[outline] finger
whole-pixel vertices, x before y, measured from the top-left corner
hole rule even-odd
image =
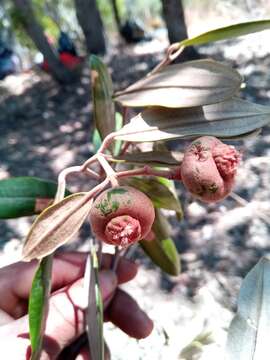
[[[136,275],[138,271],[138,265],[132,261],[122,257],[119,262],[116,271],[118,279],[118,283],[121,284],[129,281],[133,279]],[[113,260],[113,256],[108,254],[103,254],[102,257],[102,267],[107,269],[111,269]]]
[[[27,302],[32,284],[33,278],[38,264],[36,260],[29,263],[23,262],[19,262],[6,267],[0,270],[0,287],[2,295],[0,299],[0,308],[11,316],[16,319],[27,313]],[[52,275],[52,291],[55,291],[65,286],[74,282],[83,276],[87,254],[88,253],[72,252],[62,252],[64,253],[59,253],[54,256]],[[118,266],[117,273],[119,284],[130,280],[137,274],[137,265],[129,260],[121,259]],[[112,262],[112,256],[108,254],[104,254],[103,259],[104,268],[109,268]]]
[[[80,336],[85,330],[85,312],[87,305],[88,295],[83,286],[83,281],[81,278],[72,285],[60,290],[50,298],[48,316],[46,322],[46,327],[44,336],[43,353],[40,359],[55,359],[63,349]],[[12,339],[16,338],[14,349],[15,353],[19,345],[20,354],[23,354],[23,358],[28,358],[24,354],[29,354],[30,346],[28,324],[28,316],[25,316],[13,322],[0,328],[0,337],[5,336]],[[100,271],[99,280],[102,297],[104,302],[114,292],[117,285],[117,278],[114,272],[108,270]],[[8,358],[21,359],[21,357],[13,356]]]
[[[18,318],[25,314],[27,305],[26,301],[20,301],[28,299],[34,275],[37,268],[37,261],[33,261],[29,263],[20,262],[1,269],[0,274],[0,287],[2,296],[0,298],[0,308],[15,318]],[[62,253],[55,256],[53,263],[52,290],[53,291],[73,282],[79,279],[83,275],[87,253],[72,252],[67,253]]]
[[[79,353],[76,357],[75,360],[91,360],[89,347],[87,346],[86,346],[82,348]]]
[[[88,345],[83,347],[82,347],[79,352],[75,359],[76,360],[91,360],[90,350]],[[110,360],[111,358],[111,357],[110,351],[105,341],[104,342],[104,360]]]
[[[44,351],[44,358],[54,359],[59,355],[62,350],[80,336],[85,330],[85,322],[86,324],[85,312],[87,305],[88,295],[83,286],[83,279],[80,279],[72,285],[60,290],[50,298],[48,316],[46,322],[46,326],[44,338],[44,343],[43,347]],[[99,279],[100,287],[103,301],[110,297],[115,290],[117,285],[117,278],[114,272],[108,270],[100,271]],[[24,321],[24,329],[20,327],[20,332],[17,337],[22,338],[28,332],[27,327],[27,322]],[[26,318],[26,316],[13,323],[16,331],[21,320]]]
[[[139,339],[147,337],[152,331],[153,327],[153,321],[149,318],[145,312],[141,310],[136,301],[129,295],[125,292],[119,289],[117,289],[116,293],[107,310],[106,309],[106,314],[109,320],[127,334],[132,337]]]

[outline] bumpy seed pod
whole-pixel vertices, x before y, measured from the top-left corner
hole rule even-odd
[[[142,192],[134,188],[127,186],[120,186],[118,187],[110,188],[99,195],[94,202],[90,212],[90,222],[92,231],[98,239],[102,240],[107,243],[125,247],[144,238],[150,231],[154,220],[155,214],[153,205],[149,198]]]
[[[193,196],[204,202],[210,203],[219,201],[223,199],[231,192],[234,182],[236,173],[241,157],[239,153],[234,146],[230,146],[222,143],[219,139],[209,136],[204,136],[192,142],[185,151],[183,161],[181,165],[181,178],[185,187],[191,192]]]

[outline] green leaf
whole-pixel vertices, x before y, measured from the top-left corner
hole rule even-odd
[[[161,268],[165,272],[171,275],[177,276],[180,272],[180,258],[174,243],[170,236],[170,227],[168,222],[166,219],[161,213],[159,209],[156,209],[156,215],[152,230],[155,234],[155,238],[151,241],[147,240],[143,240],[139,242],[139,243],[145,252],[157,266]]]
[[[31,228],[26,239],[23,249],[23,257],[26,262],[36,258],[39,259],[50,254],[73,237],[80,228],[88,214],[92,205],[92,200],[88,200],[88,193],[77,193],[67,197],[63,200],[49,207],[38,216]]]
[[[90,275],[89,283],[88,300],[87,325],[87,331],[89,344],[91,355],[92,360],[104,360],[104,351],[103,328],[103,303],[99,284],[98,273],[99,268],[97,254],[95,249],[95,245],[92,244],[90,254],[90,269],[89,267]]]
[[[90,55],[91,77],[91,85],[92,89],[93,109],[95,125],[102,139],[103,139],[110,133],[114,131],[115,127],[115,114],[114,103],[112,99],[113,89],[112,81],[106,65],[102,62],[100,58],[95,55]]]
[[[183,153],[174,151],[149,151],[145,152],[139,152],[127,153],[123,155],[119,156],[110,157],[110,161],[120,163],[128,163],[138,165],[144,165],[164,167],[175,166],[179,166],[183,158]]]
[[[268,358],[265,351],[269,348],[270,316],[270,259],[267,257],[263,257],[251,270],[244,279],[240,291],[238,302],[238,310],[229,327],[226,351],[226,360],[258,360]]]
[[[119,102],[124,106],[134,107],[157,106],[172,108],[193,107],[220,102],[232,97],[239,91],[242,81],[240,74],[231,68],[213,60],[198,60],[169,66],[135,83],[123,91],[116,93],[115,100]]]
[[[122,128],[123,124],[123,116],[118,112],[116,112],[115,117],[115,131],[118,131]],[[122,142],[118,140],[118,141],[115,142],[113,154],[116,156],[120,153]]]
[[[222,138],[232,138],[241,135],[248,135],[266,125],[270,122],[270,107],[256,104],[236,98],[234,98],[220,103],[193,108],[181,109],[151,108],[147,109],[133,118],[129,123],[122,128],[116,138],[120,140],[135,142],[148,142],[183,138],[196,137],[205,135],[216,136]]]
[[[15,218],[25,216],[30,216],[39,213],[52,203],[57,190],[57,183],[39,178],[33,177],[15,177],[13,178],[5,179],[0,181],[0,218],[2,219]],[[70,192],[66,190],[66,195],[70,194]]]
[[[177,196],[175,192],[174,186],[172,181],[166,179],[158,178],[143,178],[134,177],[125,180],[125,183],[140,190],[146,194],[152,201],[155,207],[164,209],[173,210],[178,214],[178,218],[181,219],[183,215],[181,205]]]
[[[205,44],[211,42],[223,40],[245,35],[253,33],[262,31],[270,28],[270,20],[262,20],[258,21],[246,22],[224,27],[212,30],[202,34],[189,39],[182,40],[179,44],[181,46],[188,46]]]
[[[45,324],[47,312],[47,308],[49,296],[51,288],[51,282],[52,260],[53,260],[52,256],[48,256],[41,261],[35,275],[34,279],[33,279],[28,308],[29,320],[30,338],[32,351],[31,356],[31,360],[36,360],[40,359],[40,353],[42,349],[43,336],[45,328]]]
[[[214,342],[213,335],[210,331],[205,330],[204,328],[189,344],[182,349],[180,355],[179,359],[192,360],[195,358],[199,358],[203,351],[204,346],[208,345]]]
[[[96,153],[100,147],[102,143],[102,140],[99,133],[97,129],[95,127],[92,138],[92,142],[94,146],[94,152]]]

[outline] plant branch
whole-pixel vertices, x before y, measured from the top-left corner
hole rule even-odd
[[[146,75],[148,76],[152,75],[163,69],[164,67],[168,65],[178,57],[183,51],[185,47],[180,45],[180,43],[173,43],[175,44],[171,44],[168,48],[164,59],[150,72]]]
[[[175,179],[180,180],[180,171],[177,169],[162,170],[158,170],[154,169],[149,166],[144,166],[143,168],[139,168],[131,170],[123,171],[116,173],[116,177],[118,178],[122,178],[136,176],[151,176],[162,177],[166,178],[170,180],[174,180]]]
[[[98,153],[97,158],[100,164],[104,170],[111,183],[113,187],[115,187],[119,186],[119,184],[116,178],[116,173],[114,170],[103,155],[99,154]]]

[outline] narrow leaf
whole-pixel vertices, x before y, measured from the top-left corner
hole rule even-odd
[[[242,79],[239,73],[231,68],[213,60],[198,60],[169,66],[137,82],[121,92],[116,93],[115,100],[126,106],[133,107],[156,106],[162,106],[172,108],[192,107],[216,103],[225,100],[234,96],[238,91],[242,82]]]
[[[168,179],[166,185],[162,181],[162,179],[156,178],[142,178],[135,177],[124,180],[128,185],[132,186],[140,190],[146,194],[152,201],[155,207],[158,208],[173,210],[179,214],[177,215],[181,218],[183,215],[181,205],[177,196],[174,191],[172,183]]]
[[[69,196],[58,203],[47,208],[36,220],[32,226],[24,244],[23,253],[23,257],[25,261],[29,261],[35,258],[39,259],[49,254],[50,254],[73,237],[79,229],[90,211],[92,201],[86,201],[87,197],[86,193],[78,193]]]
[[[0,218],[3,219],[14,218],[33,215],[41,212],[52,203],[57,190],[57,184],[53,182],[39,178],[33,177],[14,177],[6,179],[0,181]],[[67,190],[66,195],[70,194]]]
[[[103,328],[103,304],[99,285],[98,274],[98,268],[99,268],[97,255],[94,244],[93,246],[92,244],[90,254],[90,264],[89,268],[90,274],[89,284],[88,299],[87,326],[87,330],[90,349],[91,355],[92,360],[104,360],[104,351]]]
[[[116,112],[115,115],[115,131],[119,131],[123,126],[123,116],[118,112]],[[116,141],[114,145],[114,149],[113,154],[116,156],[120,153],[122,142],[118,140],[119,141]]]
[[[153,240],[143,240],[139,242],[139,243],[145,252],[157,266],[161,268],[165,272],[171,275],[177,276],[180,272],[180,258],[174,243],[170,236],[170,227],[168,222],[165,217],[161,214],[160,210],[156,209],[156,217],[153,226],[152,230],[155,236]]]
[[[102,143],[102,141],[101,137],[97,128],[95,128],[92,137],[92,142],[94,146],[94,152],[96,153],[100,147]],[[123,119],[122,115],[118,112],[116,112],[115,115],[115,127],[114,131],[118,131],[122,128],[123,124]],[[114,149],[113,154],[115,155],[119,154],[121,147],[122,142],[120,141],[116,141],[114,145]]]
[[[92,137],[92,143],[94,147],[94,152],[96,153],[100,147],[102,143],[102,141],[99,133],[97,129],[95,127]]]
[[[91,77],[92,95],[94,107],[94,117],[95,125],[102,139],[115,130],[115,117],[114,102],[112,101],[113,87],[111,78],[106,65],[102,62],[100,58],[94,55],[90,55]]]
[[[128,163],[138,165],[147,165],[167,167],[170,166],[179,166],[183,158],[183,154],[181,152],[171,151],[146,151],[148,152],[143,152],[127,153],[124,155],[114,157],[109,160],[121,163]]]
[[[147,109],[130,120],[130,122],[121,129],[117,138],[125,141],[136,142],[148,142],[174,139],[209,135],[224,138],[230,138],[251,133],[270,123],[270,107],[256,104],[236,98],[219,103],[196,108],[178,109],[154,108]]]
[[[249,34],[266,30],[270,28],[270,20],[261,20],[259,21],[246,22],[224,27],[212,30],[202,34],[189,39],[186,39],[180,42],[180,46],[185,46],[199,45],[211,42],[228,39]]]
[[[53,257],[49,256],[41,260],[41,261],[34,277],[31,290],[28,309],[29,319],[30,338],[31,344],[31,360],[36,360],[40,359],[40,353],[42,349],[43,334],[45,329],[45,324],[47,313],[47,308],[48,300],[51,288],[51,279],[52,263]]]
[[[226,350],[226,360],[256,360],[267,359],[266,350],[269,346],[269,340],[268,335],[270,331],[270,259],[264,256],[251,270],[244,279],[240,291],[238,302],[238,309],[236,314],[232,321],[229,329]]]

